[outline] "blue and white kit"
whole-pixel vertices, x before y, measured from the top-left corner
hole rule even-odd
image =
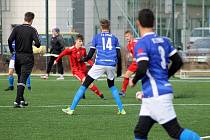
[[[120,46],[117,37],[116,37],[112,34],[108,32],[104,32],[97,34],[93,39],[91,48],[93,48],[97,50],[95,62],[93,66],[88,73],[88,75],[95,79],[99,78],[101,75],[105,73],[106,74],[108,79],[113,80],[115,76],[115,67],[117,63],[117,53],[116,49],[120,49]]]

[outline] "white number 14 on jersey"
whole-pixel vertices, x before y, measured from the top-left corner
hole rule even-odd
[[[112,43],[111,38],[108,38],[106,43],[105,41],[105,38],[103,36],[102,39],[103,50],[106,50],[106,48],[110,50],[112,50]]]

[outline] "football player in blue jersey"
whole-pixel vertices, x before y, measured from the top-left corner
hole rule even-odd
[[[14,75],[13,77],[15,62],[15,53],[13,53],[10,59],[9,66],[8,76],[9,86],[6,90],[5,88],[5,91],[14,90]],[[32,90],[31,89],[30,74],[27,80],[27,84],[28,90]],[[14,43],[13,41],[12,46],[15,51],[15,42]],[[15,26],[12,26],[13,29]]]
[[[137,25],[140,31],[141,39],[138,41],[134,50],[134,53],[138,67],[136,74],[129,84],[132,88],[136,84],[138,80],[142,79],[142,92],[143,94],[142,99],[142,103],[139,116],[139,120],[134,130],[135,140],[147,140],[148,134],[154,123],[159,123],[167,131],[168,135],[174,139],[185,140],[200,140],[200,136],[195,132],[191,130],[183,128],[179,125],[173,105],[172,101],[173,99],[173,90],[171,85],[168,80],[171,76],[175,74],[181,67],[183,63],[181,58],[173,47],[168,39],[160,36],[153,32],[154,19],[154,15],[152,11],[148,9],[144,9],[139,11]],[[172,60],[172,65],[168,68],[169,61]]]
[[[125,115],[126,113],[121,102],[118,89],[114,86],[115,72],[115,68],[117,64],[117,77],[121,76],[122,72],[120,49],[119,43],[117,37],[110,33],[110,24],[108,20],[104,19],[100,21],[101,33],[95,35],[92,41],[92,45],[89,52],[87,56],[81,60],[85,62],[92,58],[96,50],[96,57],[95,62],[91,69],[89,71],[87,76],[85,80],[76,93],[76,94],[72,102],[71,106],[66,109],[62,109],[62,111],[66,113],[71,115],[73,114],[76,107],[82,97],[89,86],[94,80],[99,78],[102,74],[106,74],[107,76],[107,82],[113,97],[118,107],[118,114],[121,115],[119,114]]]

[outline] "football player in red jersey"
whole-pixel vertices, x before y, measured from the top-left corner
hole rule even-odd
[[[69,59],[70,63],[70,68],[74,77],[76,77],[79,81],[84,82],[85,79],[87,75],[88,70],[86,65],[85,62],[79,61],[82,59],[80,58],[86,57],[86,50],[83,46],[83,41],[84,39],[82,35],[80,34],[78,34],[76,38],[76,40],[75,45],[67,48],[62,52],[54,62],[54,64],[58,64],[57,63],[62,57],[67,55]],[[103,95],[99,90],[97,86],[92,83],[89,87],[90,89],[91,90],[96,94],[102,99],[105,99]],[[92,66],[93,64],[91,60],[89,60],[88,63]]]
[[[128,52],[129,50],[130,55],[132,58],[132,62],[127,69],[126,73],[124,75],[124,79],[122,84],[122,88],[120,94],[121,95],[124,97],[125,97],[125,95],[129,81],[130,76],[135,73],[136,69],[137,71],[137,66],[136,62],[134,58],[134,49],[135,45],[137,42],[137,41],[133,36],[131,31],[129,30],[127,30],[124,34],[124,36],[128,43],[127,46]]]

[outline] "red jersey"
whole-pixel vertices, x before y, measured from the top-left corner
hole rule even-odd
[[[135,58],[134,55],[134,48],[138,40],[134,39],[132,40],[127,44],[127,48],[130,53],[131,53],[133,58]]]
[[[77,71],[87,72],[87,68],[85,63],[84,62],[80,62],[80,60],[82,57],[86,57],[87,53],[86,55],[86,49],[82,47],[81,48],[77,48],[74,46],[67,48],[60,54],[56,60],[57,61],[63,57],[63,56],[68,55],[68,56],[70,63],[70,68],[72,71],[73,74],[76,70]],[[93,65],[92,61],[88,61],[89,64],[92,65]]]

